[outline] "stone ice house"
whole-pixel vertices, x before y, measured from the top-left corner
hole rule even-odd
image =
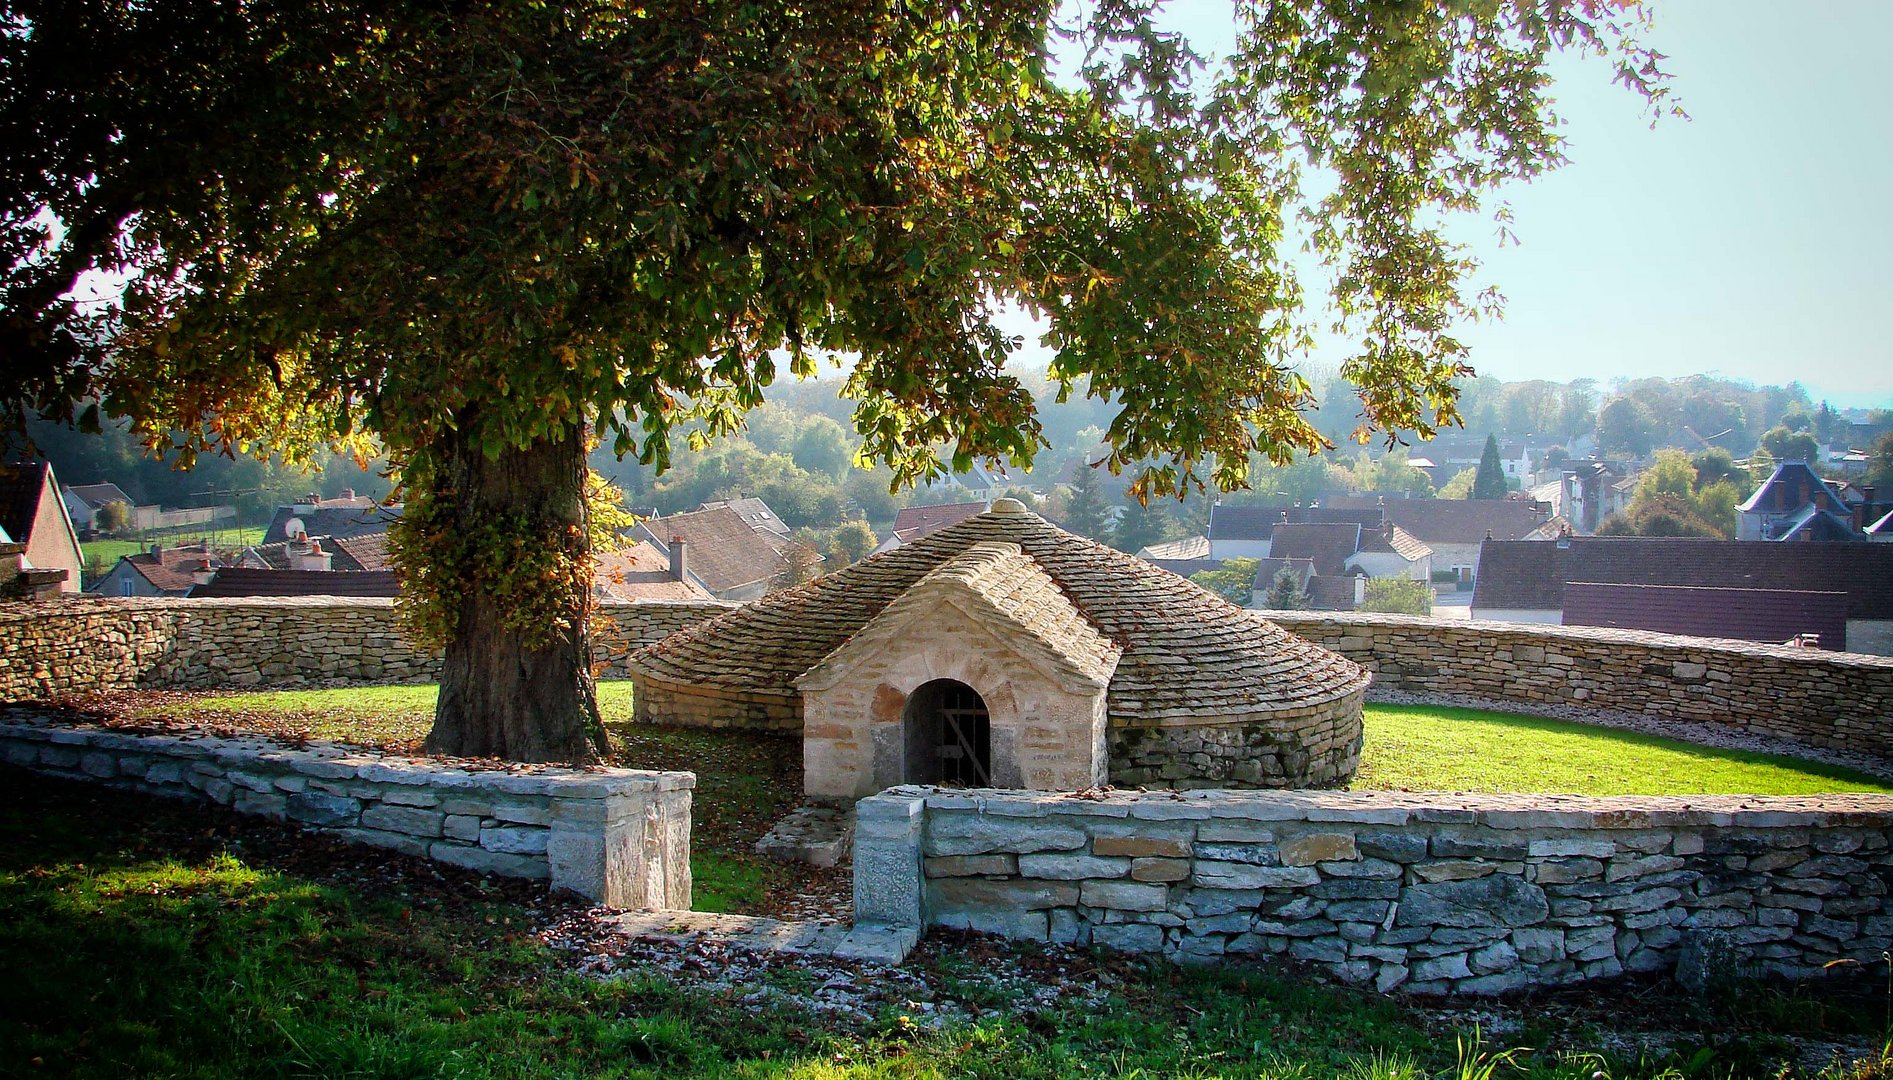
[[[881,555],[730,612],[630,656],[639,720],[802,732],[807,794],[819,798],[855,798],[905,782],[1073,791],[1102,785],[1178,787],[1322,787],[1347,782],[1358,764],[1365,669],[1167,572],[1051,525],[1011,499],[999,499],[990,510]]]

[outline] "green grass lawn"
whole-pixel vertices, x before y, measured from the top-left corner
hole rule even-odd
[[[1837,792],[1893,792],[1893,785],[1847,769],[1781,756],[1711,748],[1670,739],[1550,719],[1468,709],[1369,704],[1365,711],[1365,744],[1354,789],[1658,795],[1742,794],[1801,795]]]
[[[1853,771],[1792,758],[1714,748],[1565,721],[1466,709],[1369,704],[1364,712],[1365,744],[1355,789],[1566,793],[1590,795],[1639,794],[1739,794],[1798,795],[1848,791],[1889,793],[1893,786]],[[307,737],[414,749],[428,730],[436,689],[432,685],[196,695],[142,707],[145,714],[269,730],[284,728]],[[640,767],[690,768],[689,764],[654,765],[651,760],[688,758],[690,747],[755,736],[684,732],[630,725],[631,693],[628,681],[600,682],[600,709],[619,744],[619,762]],[[728,791],[746,800],[761,797],[759,790]]]
[[[1277,966],[1198,969],[1107,955],[1047,957],[1030,948],[945,936],[908,962],[924,989],[864,972],[851,981],[889,990],[866,1023],[844,1024],[806,1004],[822,977],[794,965],[760,967],[739,989],[714,990],[699,975],[632,965],[603,980],[569,974],[535,933],[549,909],[545,895],[522,883],[496,885],[382,852],[363,860],[358,849],[224,811],[0,770],[0,1076],[782,1078],[796,1080],[1089,1077],[1416,1080],[1481,1077],[1652,1080],[1739,1076],[1886,1078],[1891,1059],[1817,1073],[1773,1070],[1786,1035],[1880,1039],[1878,990],[1870,977],[1821,993],[1753,988],[1702,999],[1638,989],[1632,1007],[1597,988],[1515,1006],[1441,1011],[1301,981]],[[1009,967],[1100,990],[1091,1005],[1037,1003],[1033,984],[996,983],[989,972]],[[1499,1046],[1526,1047],[1493,1073],[1479,1071],[1499,1050],[1467,1051],[1479,1024],[1504,1011],[1524,1024]],[[1606,1032],[1665,1031],[1660,1049],[1603,1051]],[[914,995],[958,1007],[959,1018],[937,1029],[913,1022],[923,1013]],[[769,1004],[741,1000],[765,987],[801,994]]]
[[[121,557],[147,551],[153,543],[181,545],[207,541],[216,549],[236,549],[261,543],[265,530],[265,526],[243,526],[215,530],[193,529],[156,535],[149,539],[105,539],[85,541],[80,544],[83,564],[99,563],[104,571],[109,571]]]

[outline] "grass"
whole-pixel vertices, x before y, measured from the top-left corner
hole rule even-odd
[[[1711,748],[1665,738],[1550,719],[1457,708],[1368,705],[1365,714],[1366,737],[1355,789],[1659,795],[1743,794],[1748,795],[1803,795],[1838,792],[1893,793],[1893,786],[1852,770],[1776,755]]]
[[[120,557],[147,551],[153,543],[161,543],[167,546],[192,544],[207,540],[213,547],[236,549],[261,543],[266,530],[265,526],[245,526],[212,530],[200,529],[186,529],[171,533],[155,534],[148,540],[105,539],[81,542],[82,561],[88,563],[98,559],[108,570]]]
[[[612,741],[614,762],[628,767],[695,772],[692,867],[696,910],[715,912],[759,912],[777,908],[804,885],[805,871],[755,854],[752,846],[772,824],[800,801],[800,748],[792,737],[633,725],[631,684],[627,681],[598,682],[599,707]],[[434,685],[358,687],[328,690],[129,695],[113,710],[133,720],[183,720],[220,729],[259,731],[294,739],[317,739],[381,747],[416,753],[431,724],[437,689]]]
[[[1078,955],[1073,971],[1110,977],[1095,1007],[1036,1004],[1032,986],[1012,990],[981,976],[993,967],[1033,965],[1039,953],[961,938],[914,961],[939,1003],[961,1002],[966,1018],[935,1030],[916,1023],[911,980],[864,1026],[844,1026],[807,1005],[811,974],[797,966],[766,967],[737,992],[635,966],[607,980],[574,977],[532,931],[550,902],[525,886],[497,887],[380,853],[355,870],[330,864],[356,850],[215,810],[5,771],[0,781],[0,1072],[8,1075],[256,1077],[717,1077],[809,1080],[1096,1077],[1357,1078],[1361,1080],[1477,1076],[1502,1050],[1477,1038],[1476,1016],[1435,1012],[1254,968],[1185,969],[1159,962]],[[1599,1018],[1616,1018],[1616,1004],[1590,994],[1529,1006],[1537,1051],[1519,1051],[1490,1075],[1511,1078],[1666,1078],[1776,1075],[1767,1062],[1786,1034],[1878,1034],[1877,1002],[1870,994],[1819,999],[1820,1011],[1644,999],[1618,1020],[1633,1028],[1658,1010],[1675,1038],[1662,1054],[1598,1055]],[[778,1005],[741,1003],[742,994],[767,985],[803,993]],[[1862,1080],[1892,1076],[1888,1060],[1821,1076]]]
[[[1800,795],[1839,792],[1893,792],[1893,785],[1850,770],[1782,756],[1706,747],[1664,738],[1558,720],[1467,709],[1368,704],[1364,716],[1366,739],[1355,789],[1671,795],[1727,794]],[[169,699],[142,708],[148,717],[171,716],[271,730],[286,723],[307,737],[378,745],[417,746],[429,726],[436,691],[433,685],[198,695]],[[690,764],[657,765],[651,762],[701,756],[721,740],[754,738],[631,726],[631,693],[628,681],[599,682],[600,709],[619,744],[620,763],[649,768],[692,768]],[[767,800],[766,785],[745,787],[740,771],[714,775],[699,795]],[[771,746],[772,756],[796,753],[795,748]]]

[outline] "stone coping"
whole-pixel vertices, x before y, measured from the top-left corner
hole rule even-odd
[[[1032,817],[1068,814],[1148,820],[1205,820],[1215,818],[1392,825],[1415,823],[1472,824],[1498,829],[1630,830],[1676,826],[1804,827],[1813,826],[1893,827],[1893,795],[1848,792],[1817,796],[1597,796],[1447,792],[1380,792],[1207,789],[1189,791],[1052,793],[990,789],[972,790],[903,785],[879,793],[894,799],[923,799],[927,810],[969,809],[998,817]],[[863,820],[889,806],[871,799],[858,805]]]
[[[354,608],[388,610],[397,606],[396,597],[328,596],[178,597],[108,597],[83,594],[26,602],[0,601],[0,621],[11,619],[34,619],[55,615],[119,610],[132,612],[145,611],[163,612],[210,608]],[[718,611],[742,606],[733,602],[710,599],[693,600],[600,598],[593,601],[598,608],[667,608]]]
[[[1735,656],[1762,656],[1806,664],[1893,671],[1893,657],[1718,638],[1699,637],[1617,628],[1571,626],[1491,620],[1464,620],[1375,613],[1256,609],[1258,615],[1294,632],[1300,626],[1319,624],[1341,627],[1353,625],[1426,634],[1465,632],[1515,638],[1658,647],[1673,649],[1692,649]]]
[[[0,720],[0,738],[27,738],[54,744],[212,760],[224,765],[261,764],[293,765],[306,773],[313,762],[326,778],[431,787],[437,790],[481,790],[510,795],[528,795],[570,800],[604,799],[640,793],[693,790],[696,778],[693,773],[510,763],[479,759],[401,755],[346,744],[318,741],[296,744],[266,736],[163,731],[130,731],[89,724],[75,724],[40,718]]]

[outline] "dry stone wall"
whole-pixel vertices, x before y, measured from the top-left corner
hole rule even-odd
[[[693,773],[609,769],[530,768],[470,770],[443,763],[320,744],[295,749],[266,739],[131,733],[84,726],[67,726],[28,718],[0,722],[0,761],[33,771],[221,805],[367,844],[500,876],[548,880],[551,886],[621,909],[689,909],[691,901],[690,840]]]
[[[1351,781],[1357,769],[1363,742],[1360,692],[1320,706],[1296,710],[1284,710],[1244,722],[1112,726],[1108,733],[1111,782],[1117,786],[1192,789],[1227,787],[1333,787]]]
[[[1090,944],[1208,963],[1224,957],[1282,956],[1309,963],[1345,983],[1429,994],[1491,994],[1537,985],[1562,985],[1634,971],[1808,976],[1843,956],[1872,962],[1893,943],[1891,797],[1860,795],[1819,798],[1602,798],[1324,792],[1211,792],[1078,795],[902,787],[858,803],[855,858],[856,920],[913,936],[932,925],[984,930],[1016,939]]]
[[[30,603],[0,603],[0,701],[39,700],[90,691],[147,688],[195,689],[261,686],[288,688],[353,683],[412,683],[437,679],[439,656],[413,648],[395,627],[393,601],[385,598],[287,597],[236,599],[76,599]],[[605,666],[605,675],[621,674],[624,653],[728,610],[724,602],[677,602],[604,603],[600,609],[609,626],[597,635],[595,658]]]
[[[1263,614],[1283,627],[1365,666],[1375,677],[1370,695],[1396,693],[1526,711],[1574,707],[1703,724],[1717,729],[1786,738],[1820,746],[1893,757],[1893,658],[1626,630],[1426,619],[1405,616],[1272,610]]]

